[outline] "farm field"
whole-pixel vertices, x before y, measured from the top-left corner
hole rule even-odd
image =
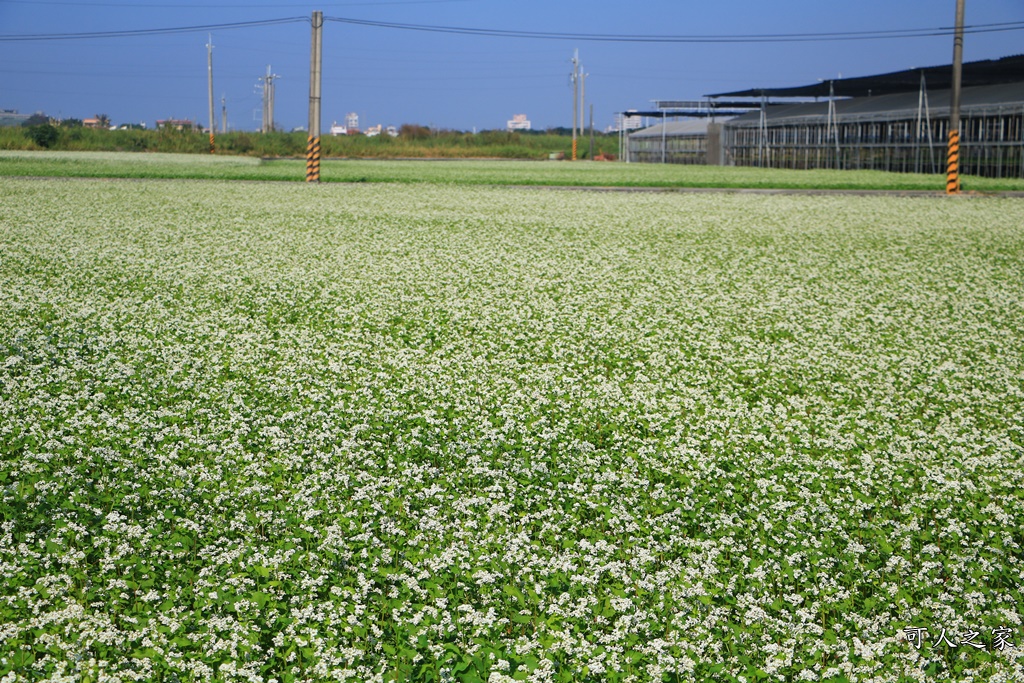
[[[510,185],[628,187],[883,190],[944,192],[945,176],[859,171],[798,171],[741,167],[715,167],[626,163],[469,160],[326,160],[322,163],[322,182],[371,183],[438,183],[462,185]],[[241,156],[151,153],[0,151],[0,176],[256,180],[305,181],[305,160],[294,159],[263,160]],[[963,178],[965,192],[1024,192],[1024,179]]]
[[[649,193],[577,193],[437,183],[326,184],[5,178],[0,196],[0,681],[661,681],[1004,682],[1024,679],[1024,508],[1024,201],[1018,199]],[[209,169],[237,168],[216,157]]]

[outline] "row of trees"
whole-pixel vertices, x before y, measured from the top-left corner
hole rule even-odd
[[[60,129],[68,129],[85,128],[85,123],[82,119],[68,118],[55,121],[43,112],[37,112],[30,116],[22,123],[22,127],[27,128],[29,136],[36,145],[43,148],[51,148],[61,136]],[[110,117],[105,114],[98,114],[91,121],[92,127],[105,129],[110,127]]]
[[[25,127],[31,127],[41,125],[55,125],[64,128],[70,128],[83,127],[85,124],[82,119],[70,118],[55,120],[42,112],[37,112],[26,119],[21,125]],[[109,116],[105,114],[97,114],[91,121],[95,122],[93,127],[102,128],[109,128],[111,124]],[[128,127],[142,127],[135,124],[133,124]]]
[[[345,157],[436,157],[547,158],[549,154],[569,149],[568,131],[518,131],[492,130],[475,133],[440,129],[414,124],[401,125],[398,136],[322,136],[322,147],[324,156]],[[101,115],[88,125],[78,119],[65,119],[56,123],[41,113],[27,120],[23,128],[0,128],[0,149],[40,149],[114,151],[149,151],[199,153],[208,152],[208,139],[197,129],[175,130],[167,126],[153,131],[143,128],[110,130],[108,117]],[[261,133],[235,131],[217,135],[217,153],[270,157],[300,157],[305,154],[306,133],[302,131]],[[598,134],[594,154],[614,153],[617,142]]]

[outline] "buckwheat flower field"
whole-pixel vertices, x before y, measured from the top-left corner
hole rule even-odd
[[[999,682],[1024,680],[1024,509],[1024,200],[1008,199],[590,193],[480,187],[7,179],[0,192],[0,681],[668,681]]]

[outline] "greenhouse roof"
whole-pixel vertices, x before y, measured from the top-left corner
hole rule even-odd
[[[669,137],[701,136],[706,135],[710,121],[704,119],[702,120],[670,121],[658,124],[630,134],[630,138],[660,138],[663,134]]]
[[[923,103],[918,92],[914,92],[838,100],[834,103],[838,120],[846,122],[855,121],[914,119],[920,114],[924,117]],[[960,108],[963,115],[1000,114],[1009,112],[1024,113],[1024,81],[1014,83],[963,88]],[[766,116],[770,124],[791,123],[811,123],[828,119],[828,101],[786,104],[771,104],[766,107]],[[932,91],[927,92],[927,115],[933,119],[949,117],[950,90]],[[760,112],[755,111],[734,119],[728,124],[745,127],[759,125]]]
[[[911,69],[871,76],[825,80],[810,85],[781,88],[755,88],[741,91],[713,94],[706,97],[828,97],[831,93],[838,97],[866,97],[899,93],[918,92],[923,73],[928,90],[949,90],[952,86],[952,64]],[[967,87],[1006,84],[1024,81],[1024,55],[1016,55],[993,60],[984,60],[964,63],[962,67],[962,86]]]

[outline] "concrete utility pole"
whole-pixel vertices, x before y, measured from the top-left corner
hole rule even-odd
[[[259,79],[262,84],[262,102],[261,125],[261,133],[267,133],[269,129],[268,122],[269,118],[268,114],[269,96],[269,78],[270,68],[268,64],[267,74],[268,72],[268,77],[262,77]]]
[[[572,151],[571,158],[574,162],[577,158],[577,133],[579,94],[579,71],[580,73],[578,54],[577,49],[572,60],[573,68],[572,74],[573,94],[573,114],[572,137]]]
[[[585,82],[588,75],[584,71],[582,65],[580,65],[580,83],[581,87],[580,92],[580,98],[579,129],[581,138],[585,133]]]
[[[208,34],[208,43],[206,47],[208,48],[208,85],[209,107],[209,150],[212,155],[215,151],[215,145],[214,134],[215,128],[213,83],[212,40],[212,34]]]
[[[951,96],[949,127],[949,140],[947,158],[947,175],[946,194],[958,194],[961,189],[959,175],[959,158],[960,138],[959,134],[963,52],[965,0],[957,0],[952,73]]]
[[[594,106],[592,103],[590,106],[590,132],[589,159],[594,160]]]
[[[275,130],[274,114],[275,104],[275,89],[273,81],[274,79],[273,75],[269,73],[270,69],[268,64],[268,79],[269,83],[268,108],[269,115],[268,120],[268,132],[271,132]]]
[[[273,131],[274,127],[273,117],[274,113],[274,80],[280,77],[275,74],[272,74],[270,65],[267,66],[267,75],[261,79],[263,86],[263,118],[261,132],[266,133]]]
[[[322,69],[322,40],[323,18],[322,11],[313,11],[312,19],[309,112],[306,182],[319,182],[320,178],[321,136],[321,91]]]

